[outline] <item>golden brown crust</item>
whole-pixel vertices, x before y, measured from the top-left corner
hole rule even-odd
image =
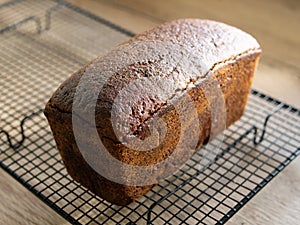
[[[208,39],[202,36],[210,34],[218,56],[206,60],[211,62],[209,70],[202,70],[203,74],[199,74],[200,83],[195,79],[189,78],[181,92],[186,91],[193,101],[198,115],[200,128],[198,136],[200,137],[195,150],[210,138],[211,122],[210,106],[203,91],[203,87],[208,84],[209,80],[214,79],[218,81],[224,97],[227,111],[226,123],[227,127],[241,117],[245,108],[255,69],[260,53],[260,49],[255,39],[230,27],[215,22],[187,19],[189,20],[179,20],[165,24],[137,36],[126,43],[149,40],[170,40],[185,47],[188,41],[186,36],[195,35],[198,45],[202,45],[201,39]],[[151,60],[139,62],[117,71],[108,81],[101,91],[96,106],[96,123],[98,133],[103,143],[111,154],[117,159],[128,164],[142,166],[152,165],[163,160],[171,155],[178,140],[182,129],[189,129],[181,126],[179,116],[174,107],[167,101],[162,102],[156,97],[154,92],[152,96],[140,96],[139,101],[135,102],[130,118],[132,132],[141,139],[149,136],[148,125],[155,116],[161,117],[167,125],[167,133],[162,143],[156,148],[151,151],[134,151],[122,144],[115,135],[111,121],[111,107],[119,91],[138,76],[164,76],[160,69],[162,65]],[[81,70],[70,77],[67,81],[63,83],[46,105],[45,112],[61,155],[69,174],[77,181],[99,196],[113,203],[120,205],[125,205],[131,202],[151,189],[153,185],[137,186],[122,185],[108,180],[93,170],[85,160],[77,147],[73,132],[71,111],[74,96],[78,83],[88,67],[104,59],[98,58]],[[90,125],[83,120],[82,135],[87,144],[95,142],[89,136]],[[245,43],[241,43],[242,47],[231,41],[240,38],[241,35]],[[184,157],[186,152],[182,151],[178,153]],[[218,37],[222,37],[223,42],[219,43]],[[196,121],[188,121],[187,125],[193,123]],[[229,35],[238,35],[234,39]],[[212,48],[207,46],[206,41],[204,48]],[[227,39],[231,43],[224,43]],[[226,34],[219,33],[225,30]],[[227,52],[218,52],[220,49]],[[235,46],[226,46],[230,44]],[[217,59],[223,60],[213,61]]]

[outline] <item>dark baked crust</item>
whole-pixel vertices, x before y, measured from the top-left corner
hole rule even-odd
[[[194,151],[210,138],[211,122],[210,106],[203,92],[203,87],[207,85],[212,78],[218,81],[224,97],[227,111],[226,122],[227,127],[241,117],[245,108],[255,69],[261,51],[256,41],[250,36],[229,26],[211,21],[187,19],[174,21],[160,26],[130,39],[127,43],[149,40],[160,41],[167,40],[180,45],[184,48],[189,48],[190,43],[189,36],[194,35],[193,39],[200,48],[200,54],[203,49],[214,49],[217,56],[207,59],[210,63],[209,70],[200,70],[201,83],[194,79],[187,77],[186,87],[181,90],[186,92],[193,101],[197,111],[200,125],[199,140]],[[179,117],[174,107],[167,101],[163,102],[156,98],[155,93],[151,96],[141,96],[140,100],[133,106],[133,112],[130,116],[132,132],[138,137],[142,139],[149,135],[147,128],[152,119],[156,116],[162,117],[168,127],[166,136],[162,144],[152,151],[133,151],[121,143],[115,135],[111,122],[111,107],[119,91],[131,81],[140,76],[165,76],[166,68],[158,62],[149,59],[148,61],[141,61],[117,71],[109,80],[100,92],[95,111],[97,130],[103,143],[111,154],[120,161],[133,165],[145,166],[154,164],[168,157],[174,150],[182,129],[188,130],[188,127],[181,128]],[[122,185],[108,180],[93,170],[85,160],[78,149],[73,133],[72,120],[72,107],[74,95],[80,78],[85,74],[86,69],[106,59],[98,58],[73,75],[60,86],[46,105],[45,113],[50,125],[59,151],[69,174],[77,181],[99,196],[113,203],[120,205],[128,204],[151,189],[153,185],[137,186]],[[82,120],[82,136],[88,144],[94,142],[89,136],[90,124]],[[178,155],[186,156],[185,151],[180,151]],[[211,40],[212,46],[207,46],[207,40]],[[213,52],[207,55],[214,56]],[[187,121],[191,124],[196,121]],[[184,77],[189,75],[180,74]],[[193,86],[187,84],[192,82]],[[196,132],[192,130],[188,132]]]

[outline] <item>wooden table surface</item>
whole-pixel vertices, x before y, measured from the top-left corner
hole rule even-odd
[[[213,19],[225,22],[241,28],[255,36],[263,47],[263,56],[254,81],[254,88],[295,106],[300,108],[300,32],[299,28],[300,14],[300,1],[292,0],[268,0],[254,1],[232,0],[213,0],[209,1],[199,0],[170,0],[166,1],[154,0],[149,1],[129,0],[100,0],[96,1],[90,0],[67,0],[131,31],[137,33],[152,27],[162,22],[176,18],[191,17]],[[227,224],[300,224],[300,158],[297,158],[282,172],[274,179],[231,219]],[[0,211],[0,224],[10,225],[21,224],[61,225],[68,223],[2,170],[0,170],[0,194],[1,198]]]

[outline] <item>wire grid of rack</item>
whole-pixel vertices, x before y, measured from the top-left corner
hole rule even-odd
[[[214,141],[202,148],[176,173],[161,182],[136,202],[124,207],[113,205],[96,196],[74,181],[68,176],[55,145],[52,135],[42,111],[43,106],[51,94],[64,79],[90,60],[130,37],[131,33],[68,3],[48,0],[43,1],[19,0],[5,2],[0,0],[0,110],[0,166],[62,216],[73,224],[223,224],[229,219],[296,157],[300,152],[300,111],[290,106],[256,91],[252,90],[246,111],[242,119],[225,131],[221,153],[207,165],[200,165],[200,161],[209,150],[215,148],[219,141]]]

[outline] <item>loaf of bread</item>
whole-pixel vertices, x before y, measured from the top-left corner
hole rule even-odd
[[[59,151],[68,172],[72,178],[100,197],[114,204],[127,205],[146,193],[161,179],[173,173],[199,148],[241,117],[246,104],[255,70],[261,51],[259,44],[252,36],[234,27],[214,21],[194,19],[179,19],[159,26],[136,36],[104,55],[95,59],[70,77],[57,89],[47,104],[44,113],[48,120]]]

